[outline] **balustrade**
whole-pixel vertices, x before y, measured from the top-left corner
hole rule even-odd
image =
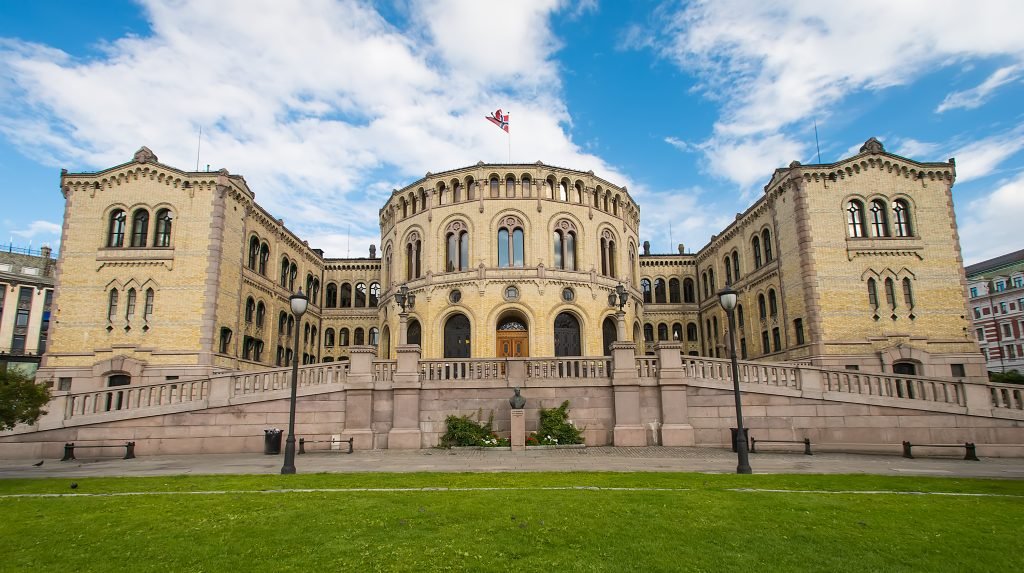
[[[192,381],[175,382],[146,386],[121,386],[86,393],[69,395],[67,400],[66,418],[120,411],[171,405],[205,400],[209,396],[210,379]]]
[[[504,379],[506,375],[506,361],[502,359],[466,359],[462,360],[420,360],[421,381],[456,380],[489,380]]]
[[[611,377],[611,359],[607,357],[582,357],[576,358],[563,357],[559,358],[532,358],[526,361],[526,378],[579,378],[590,379],[601,378],[606,379]]]
[[[992,383],[990,389],[992,400],[992,406],[995,408],[1002,408],[1020,410],[1024,410],[1024,387],[1016,385]]]
[[[874,396],[938,402],[965,406],[963,383],[958,381],[934,379],[912,376],[854,371],[821,369],[825,391],[838,392]]]

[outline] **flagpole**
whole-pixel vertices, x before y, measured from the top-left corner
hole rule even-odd
[[[508,150],[508,163],[511,164],[511,137],[510,132],[511,131],[507,132]]]

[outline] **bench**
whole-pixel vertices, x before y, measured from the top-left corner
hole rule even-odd
[[[337,440],[332,439],[330,440],[309,440],[299,437],[299,445],[298,454],[305,454],[305,443],[328,443],[332,445],[346,443],[348,444],[348,449],[346,453],[350,454],[353,453],[353,446],[354,438],[350,438],[346,440],[339,439]]]
[[[908,441],[902,441],[903,451],[903,458],[915,459],[912,453],[912,447],[916,446],[921,447],[944,448],[965,448],[965,453],[964,460],[975,461],[980,461],[976,453],[976,445],[972,442],[966,442],[963,444],[913,444]]]
[[[813,455],[811,449],[811,443],[808,437],[801,440],[757,440],[751,436],[751,442],[750,453],[756,453],[756,442],[767,443],[783,443],[787,444],[791,443],[796,444],[803,444],[804,448],[804,455]]]
[[[75,448],[125,448],[126,450],[125,456],[121,459],[135,459],[135,441],[130,441],[122,445],[77,445],[74,443],[66,443],[64,447],[64,457],[59,461],[68,461],[77,459],[75,456]]]

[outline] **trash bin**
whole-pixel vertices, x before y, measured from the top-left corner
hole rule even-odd
[[[264,450],[264,454],[269,455],[275,455],[280,454],[282,441],[282,430],[275,428],[265,430]]]
[[[732,452],[737,452],[738,443],[737,436],[737,428],[730,428],[731,436]],[[749,428],[744,428],[744,434],[747,438],[748,452],[749,450]],[[280,440],[277,441],[280,442]]]

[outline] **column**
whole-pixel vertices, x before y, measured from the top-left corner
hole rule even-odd
[[[688,423],[687,384],[681,358],[683,343],[674,341],[657,342],[656,349],[659,362],[658,379],[660,392],[663,424],[661,428],[661,443],[665,446],[695,446],[694,428]]]
[[[388,436],[388,449],[421,449],[420,410],[420,397],[421,387],[419,365],[421,350],[419,345],[409,345],[403,343],[396,348],[398,362],[392,383],[393,396],[392,426]],[[401,337],[404,341],[406,337],[404,317],[406,313],[402,313]]]
[[[646,446],[646,435],[640,419],[640,388],[636,367],[635,344],[626,342],[616,342],[611,345],[613,362],[612,381],[614,396],[615,423],[613,429],[613,442],[615,446]]]
[[[372,419],[373,397],[373,359],[376,353],[375,346],[351,346],[348,379],[346,385],[345,425],[344,434],[354,438],[353,447],[357,449],[373,449]]]

